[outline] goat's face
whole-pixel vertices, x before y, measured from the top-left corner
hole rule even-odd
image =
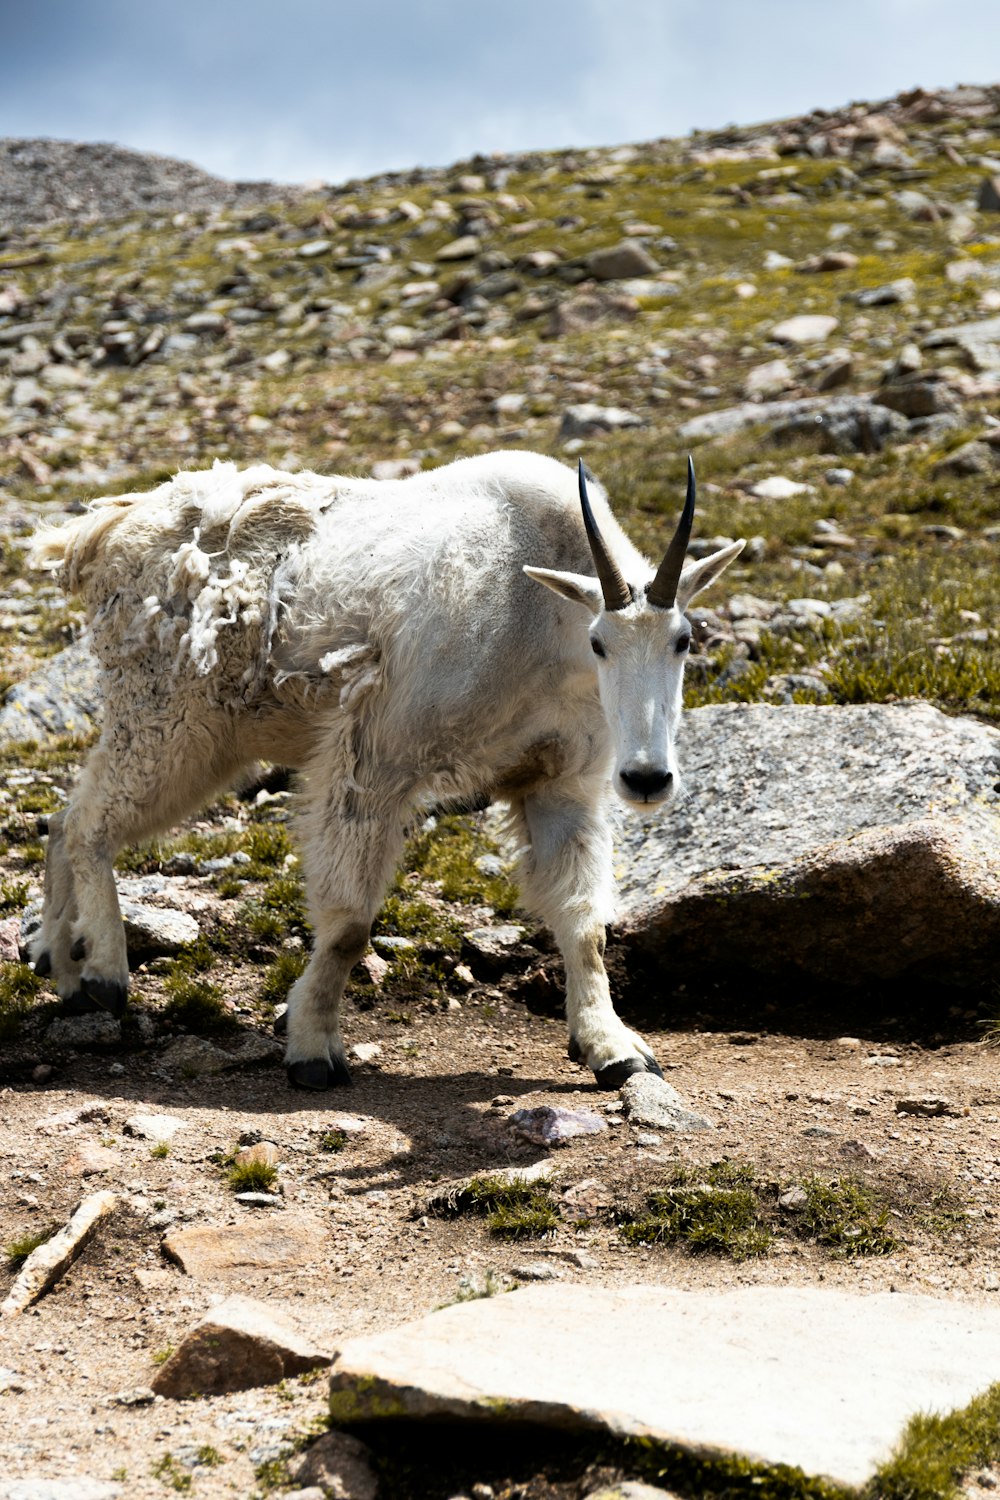
[[[684,666],[691,642],[691,627],[684,613],[693,598],[717,578],[744,546],[742,539],[686,567],[683,563],[694,511],[694,477],[690,469],[687,503],[679,528],[654,578],[643,584],[626,581],[605,547],[590,510],[582,466],[580,488],[584,517],[599,578],[528,567],[527,574],[584,608],[592,615],[589,637],[596,664],[601,703],[613,739],[615,755],[614,787],[623,800],[636,805],[666,803],[678,793],[680,776],[676,753],[676,736],[681,712]]]

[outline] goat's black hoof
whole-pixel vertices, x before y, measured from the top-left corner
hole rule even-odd
[[[60,1009],[62,1016],[76,1016],[96,1013],[100,1008],[91,997],[82,990],[78,990],[69,996],[62,999]]]
[[[570,1061],[574,1063],[579,1063],[585,1060],[579,1044],[574,1036],[570,1035],[568,1040],[567,1051],[567,1055]]]
[[[275,1017],[272,1028],[274,1036],[283,1037],[287,1035],[288,1023],[287,1007],[283,1007]]]
[[[630,1057],[610,1064],[599,1070],[595,1070],[595,1077],[599,1088],[605,1091],[619,1090],[629,1077],[637,1073],[650,1073],[658,1077],[663,1078],[662,1072],[653,1059],[644,1060],[638,1057]]]
[[[289,1064],[286,1070],[289,1083],[294,1087],[318,1091],[322,1091],[332,1087],[352,1085],[353,1081],[345,1062],[339,1058],[334,1058],[331,1062],[324,1058],[301,1061]]]
[[[70,951],[70,957],[73,962],[80,962],[86,958],[86,940],[82,935],[74,941]]]
[[[118,982],[84,976],[81,981],[83,990],[95,1003],[97,1008],[119,1019],[124,1014],[127,1002],[127,986]]]
[[[34,962],[34,969],[36,976],[42,978],[49,977],[52,972],[52,964],[50,952],[45,950],[37,956]]]

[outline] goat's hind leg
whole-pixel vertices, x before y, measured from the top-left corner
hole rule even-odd
[[[291,1085],[316,1090],[352,1084],[340,1030],[341,1002],[350,971],[366,950],[371,926],[403,845],[404,814],[400,806],[391,804],[370,815],[360,814],[348,792],[342,798],[336,788],[314,787],[301,827],[304,849],[310,912],[314,931],[314,948],[309,964],[290,991],[288,1000],[286,1066]]]
[[[205,800],[231,773],[233,766],[222,764],[219,744],[197,743],[189,733],[175,733],[172,742],[165,736],[133,736],[125,725],[111,721],[99,745],[93,750],[67,808],[62,828],[65,857],[71,870],[75,901],[70,927],[69,960],[78,967],[79,990],[99,1008],[119,1017],[125,1010],[128,984],[127,951],[112,861],[122,847],[171,825]]]
[[[64,833],[65,808],[49,817],[42,923],[31,944],[31,954],[38,977],[49,978],[63,1002],[63,1010],[70,1014],[85,1013],[99,1008],[82,989],[80,979],[81,963],[70,956],[73,945],[73,924],[77,916],[75,888],[72,870],[66,851]]]
[[[634,1072],[662,1073],[644,1038],[627,1028],[613,1009],[604,961],[605,923],[611,912],[612,873],[610,838],[603,820],[594,813],[584,785],[562,787],[555,783],[527,795],[515,809],[529,840],[522,861],[522,884],[527,904],[548,923],[564,958],[569,1057],[591,1068],[601,1089],[615,1090]]]

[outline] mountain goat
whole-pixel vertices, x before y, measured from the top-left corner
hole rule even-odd
[[[118,849],[181,820],[258,757],[301,771],[300,831],[315,948],[289,996],[286,1063],[291,1084],[315,1090],[350,1082],[340,1032],[340,1000],[350,971],[361,955],[416,806],[455,799],[506,802],[520,847],[520,880],[525,903],[550,926],[565,961],[569,1056],[591,1067],[601,1088],[616,1088],[633,1071],[660,1072],[644,1040],[624,1026],[611,1005],[602,951],[612,892],[610,840],[604,810],[609,784],[629,804],[667,803],[679,786],[675,741],[690,632],[683,610],[741,551],[740,541],[685,567],[695,499],[693,469],[681,523],[658,570],[645,560],[616,525],[601,487],[546,456],[512,451],[463,460],[401,480],[380,481],[224,465],[179,475],[150,492],[99,500],[81,520],[39,534],[37,560],[61,564],[66,587],[85,596],[105,688],[104,730],[65,809],[50,820],[43,920],[33,951],[37,973],[50,975],[69,1009],[124,1011],[129,968],[112,864]]]

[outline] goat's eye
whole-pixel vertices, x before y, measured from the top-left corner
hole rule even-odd
[[[675,645],[675,650],[677,654],[684,654],[689,650],[691,643],[691,636],[687,634],[680,636]]]
[[[591,638],[591,646],[594,654],[600,658],[606,658],[606,651],[602,642],[596,638]]]

